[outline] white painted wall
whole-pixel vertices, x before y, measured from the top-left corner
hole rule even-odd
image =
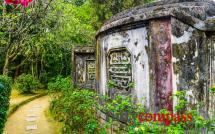
[[[100,57],[102,62],[100,66],[101,69],[100,74],[100,93],[105,94],[108,89],[107,86],[107,81],[106,59],[106,55],[111,49],[116,48],[126,47],[129,52],[131,53],[132,59],[132,77],[134,81],[135,85],[134,91],[131,92],[138,98],[139,102],[140,102],[148,107],[149,107],[149,64],[148,55],[147,55],[145,47],[148,47],[147,33],[147,29],[145,27],[132,30],[126,31],[127,35],[126,37],[123,37],[123,35],[119,33],[114,33],[106,36],[101,39],[101,49],[102,56]],[[139,60],[135,62],[135,56],[137,56],[140,52]],[[134,42],[138,42],[137,46]],[[145,98],[144,100],[142,99]]]

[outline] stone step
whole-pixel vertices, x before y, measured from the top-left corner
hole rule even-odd
[[[34,130],[38,129],[37,125],[35,123],[34,125],[30,125],[26,126],[26,131]]]
[[[34,122],[38,119],[35,117],[29,117],[25,119],[27,120],[26,121],[30,122]]]

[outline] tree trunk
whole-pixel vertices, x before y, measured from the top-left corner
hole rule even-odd
[[[14,78],[16,78],[20,75],[19,74],[20,67],[18,67],[15,69]]]
[[[31,72],[32,76],[35,76],[34,71],[34,62],[32,60],[31,65]]]
[[[3,75],[4,75],[8,76],[9,70],[10,57],[9,59],[8,51],[5,58],[5,63],[3,69]]]

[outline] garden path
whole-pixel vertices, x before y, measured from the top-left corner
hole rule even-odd
[[[45,115],[45,111],[48,109],[49,103],[49,98],[48,96],[44,96],[44,97],[39,98],[31,102],[30,102],[17,110],[14,114],[9,117],[7,122],[6,123],[5,129],[3,134],[53,134],[55,133],[55,129],[51,122]]]

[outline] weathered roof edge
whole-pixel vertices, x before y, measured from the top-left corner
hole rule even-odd
[[[127,17],[123,17],[121,18],[119,17],[121,13],[122,14],[128,13],[131,10],[127,10],[112,17],[108,22],[103,25],[101,29],[97,32],[96,37],[102,33],[110,29],[115,28],[119,26],[126,25],[137,22],[160,18],[165,17],[170,17],[170,16],[175,18],[178,19],[186,24],[190,25],[197,29],[204,31],[215,31],[215,16],[206,18],[206,20],[201,20],[198,18],[194,17],[182,10],[178,10],[174,7],[170,8],[161,8],[160,4],[158,7],[143,13],[133,14]],[[142,8],[145,8],[156,6],[159,2],[154,3],[148,4],[142,7]],[[202,2],[210,2],[210,4],[212,3],[215,9],[215,4],[214,2],[209,0],[210,1],[201,0],[197,0],[195,1]],[[165,4],[166,3],[162,1],[159,3],[163,3],[161,5]],[[141,7],[135,7],[135,9],[141,8]],[[120,18],[120,19],[117,20],[116,18]]]
[[[74,46],[73,48],[73,52],[76,53],[94,53],[95,51],[95,46]]]

